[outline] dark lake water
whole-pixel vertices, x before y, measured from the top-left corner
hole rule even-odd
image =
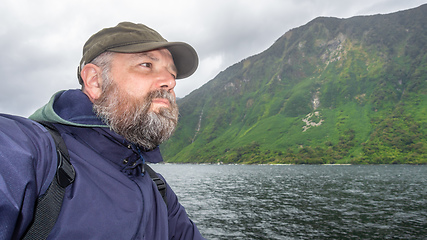
[[[278,166],[258,165],[166,165],[154,165],[153,168],[164,176],[177,194],[181,203],[204,236],[208,239],[427,239],[427,166],[391,165],[358,166],[341,165],[337,166],[327,165],[282,165]]]

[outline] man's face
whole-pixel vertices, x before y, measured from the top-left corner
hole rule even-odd
[[[168,139],[175,129],[178,117],[178,111],[175,98],[174,88],[176,84],[175,79],[177,72],[171,54],[165,49],[161,49],[142,53],[132,54],[125,54],[115,53],[112,57],[109,71],[104,70],[102,73],[102,93],[100,98],[94,101],[94,109],[97,114],[107,122],[114,131],[123,136],[130,141],[146,148],[151,149]]]
[[[160,49],[142,53],[130,54],[116,53],[113,57],[111,65],[111,76],[114,81],[120,88],[131,96],[136,98],[140,98],[147,95],[150,92],[161,89],[167,91],[175,96],[174,88],[176,83],[175,79],[177,75],[177,71],[170,53],[167,49]],[[152,110],[158,111],[159,107],[169,107],[168,102],[162,99],[154,99],[152,106]]]

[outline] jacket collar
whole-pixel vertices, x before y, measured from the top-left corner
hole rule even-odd
[[[85,127],[108,127],[101,119],[96,116],[92,109],[93,104],[86,95],[80,90],[68,90],[66,91],[61,91],[54,94],[48,103],[44,106],[39,109],[33,114],[29,118],[36,121],[46,121],[55,123],[59,123],[67,125]]]

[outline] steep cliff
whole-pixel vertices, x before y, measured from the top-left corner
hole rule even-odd
[[[181,117],[175,135],[161,147],[167,162],[249,163],[427,163],[427,25],[427,4],[417,8],[386,15],[363,16],[344,19],[319,17],[303,26],[288,31],[269,48],[261,53],[243,60],[228,68],[206,84],[179,101]]]

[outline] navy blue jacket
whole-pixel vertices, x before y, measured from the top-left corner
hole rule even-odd
[[[147,173],[141,172],[142,161],[157,163],[163,160],[158,147],[151,151],[138,153],[132,145],[119,135],[110,130],[92,111],[92,104],[81,90],[71,90],[57,93],[48,104],[31,116],[32,119],[54,122],[65,142],[70,154],[70,160],[76,171],[76,178],[74,183],[67,187],[60,215],[48,239],[203,239],[194,223],[189,219],[183,207],[179,203],[177,197],[168,185],[166,193],[168,206],[164,202],[156,186]],[[34,121],[20,117],[0,114],[0,239],[20,239],[33,217],[35,203],[38,197],[45,192],[55,174],[56,156],[54,141],[46,129]]]

